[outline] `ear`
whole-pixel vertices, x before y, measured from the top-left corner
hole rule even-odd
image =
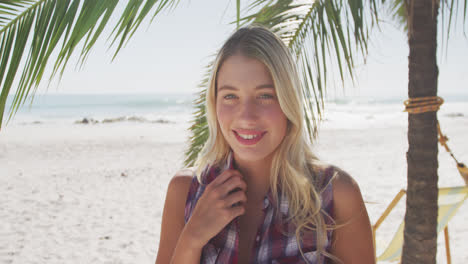
[[[287,122],[287,131],[286,129],[287,135],[291,132],[292,128],[292,126],[293,126],[291,121],[288,119]]]

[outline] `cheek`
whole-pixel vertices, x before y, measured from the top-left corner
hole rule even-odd
[[[276,124],[276,122],[285,122],[287,119],[285,115],[279,105],[277,105],[275,106],[270,108],[265,111],[265,115],[268,116],[268,119],[274,120]]]
[[[216,114],[219,126],[220,126],[223,133],[223,134],[225,133],[225,129],[228,125],[230,121],[230,115],[228,110],[226,106],[224,106],[221,104],[217,104],[216,109]]]
[[[279,136],[283,137],[286,135],[287,127],[288,120],[283,112],[279,106],[272,111],[270,111],[269,116],[270,122],[275,125],[277,131]]]

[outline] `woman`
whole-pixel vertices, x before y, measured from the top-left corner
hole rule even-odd
[[[198,159],[196,172],[186,171],[179,172],[169,184],[162,220],[160,244],[156,263],[332,263],[375,263],[370,223],[359,188],[350,176],[336,167],[322,163],[313,155],[304,127],[303,100],[295,64],[286,46],[270,31],[261,27],[249,27],[238,30],[224,44],[216,59],[207,93],[206,104],[209,137]]]

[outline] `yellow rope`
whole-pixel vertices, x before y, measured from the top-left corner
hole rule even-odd
[[[443,134],[440,128],[439,122],[437,120],[437,125],[439,138],[438,139],[440,143],[444,148],[445,146],[446,151],[450,153],[450,154],[457,164],[459,163],[457,159],[455,157],[451,150],[446,143],[449,139],[448,137]]]
[[[468,168],[465,164],[458,161],[454,155],[449,147],[448,148],[447,141],[450,139],[442,133],[439,123],[437,121],[438,135],[439,135],[438,139],[441,145],[445,147],[446,151],[449,153],[456,163],[457,164],[457,168],[460,174],[464,180],[466,185],[468,186]]]
[[[411,114],[416,114],[428,112],[434,112],[438,111],[440,107],[443,103],[444,101],[441,97],[435,96],[432,96],[428,97],[423,97],[411,98],[405,101],[404,102],[405,108],[404,112],[413,113]]]
[[[459,171],[459,172],[463,178],[465,182],[465,183],[468,187],[468,167],[463,163],[459,163],[458,165],[457,163],[457,168]]]
[[[435,96],[431,96],[429,97],[423,97],[411,98],[404,101],[405,108],[404,112],[407,112],[412,114],[416,114],[428,112],[435,112],[439,110],[444,101],[441,97]],[[466,185],[468,186],[468,168],[465,164],[458,161],[450,149],[447,144],[448,137],[443,134],[441,130],[438,121],[437,123],[438,135],[439,135],[438,139],[440,143],[446,150],[456,162],[458,170],[464,180]]]

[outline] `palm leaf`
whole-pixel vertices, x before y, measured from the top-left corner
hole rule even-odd
[[[271,29],[283,40],[297,60],[298,70],[302,78],[302,85],[305,102],[305,122],[311,141],[316,137],[318,125],[323,116],[324,98],[331,73],[332,65],[337,67],[342,84],[348,75],[354,81],[354,61],[360,56],[366,57],[367,51],[367,42],[370,29],[378,23],[377,10],[384,1],[370,0],[331,1],[327,0],[319,1],[265,0],[256,0],[250,4],[250,10],[257,9],[258,11],[241,18],[242,25],[255,23],[263,25]],[[207,74],[200,85],[201,91],[195,103],[196,112],[190,129],[192,134],[186,156],[185,164],[189,167],[193,165],[197,156],[208,136],[208,127],[204,117],[205,93],[207,85]],[[371,17],[365,17],[368,13]]]
[[[72,54],[74,54],[78,45],[83,45],[79,54],[79,60],[82,65],[106,26],[108,26],[110,18],[114,12],[119,0],[98,1],[92,0],[15,0],[13,1],[0,1],[0,85],[1,89],[0,100],[0,129],[2,124],[5,111],[6,100],[15,80],[18,84],[12,103],[8,120],[10,120],[25,102],[28,96],[32,95],[31,101],[44,74],[52,53],[57,51],[58,55],[54,63],[50,80],[58,73],[62,75]],[[153,18],[162,11],[177,4],[179,0],[131,0],[127,4],[110,37],[113,39],[111,46],[118,42],[114,57],[132,35],[147,15],[157,6],[153,14]],[[18,74],[20,62],[24,62],[24,68]]]
[[[283,12],[274,18],[278,20],[272,27],[288,46],[298,61],[298,69],[302,79],[305,101],[306,122],[311,140],[315,138],[319,122],[322,118],[324,106],[324,96],[329,83],[328,79],[334,75],[330,69],[337,69],[342,85],[347,75],[354,81],[354,63],[357,57],[367,55],[367,45],[368,33],[371,27],[379,21],[375,10],[379,3],[371,1],[297,1],[289,4]],[[364,14],[370,14],[369,22],[365,19]]]
[[[442,26],[441,25],[442,35],[442,45],[441,43],[442,49],[440,50],[447,52],[448,45],[447,45],[450,35],[451,30],[454,23],[462,23],[463,28],[463,32],[466,34],[465,30],[467,19],[468,4],[468,0],[446,0],[440,2],[440,11],[441,19],[440,19]],[[458,19],[459,12],[462,12],[462,19]]]
[[[389,3],[390,6],[389,10],[390,14],[393,18],[399,25],[403,27],[404,31],[408,31],[408,19],[406,5],[406,1],[402,0],[393,0],[393,1]]]
[[[214,62],[214,55],[212,60],[205,68],[205,73],[203,77],[198,86],[200,90],[197,97],[193,102],[195,110],[193,114],[194,118],[191,122],[192,124],[189,128],[191,135],[189,138],[189,146],[185,152],[185,157],[184,164],[187,166],[193,166],[198,156],[209,136],[209,132],[206,117],[205,101],[206,93],[206,89],[208,85],[211,72]]]
[[[463,22],[463,31],[465,32],[466,21],[466,17],[468,9],[468,0],[444,0],[446,1],[441,1],[440,10],[441,19],[440,20],[442,26],[440,27],[442,32],[442,47],[446,47],[445,43],[447,43],[449,39],[452,26],[454,22]],[[408,31],[408,16],[407,12],[406,1],[402,0],[394,0],[389,2],[390,10],[390,14],[397,23],[403,27],[404,31]],[[458,19],[459,12],[462,12],[462,19]]]

